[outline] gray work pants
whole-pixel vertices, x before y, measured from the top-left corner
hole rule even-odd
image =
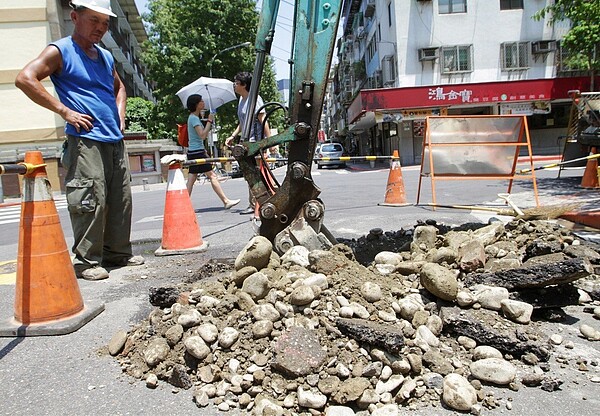
[[[124,141],[113,143],[105,143],[68,135],[62,162],[67,171],[65,181],[66,195],[74,237],[72,250],[75,255],[74,265],[87,265],[92,266],[119,262],[132,256],[132,249],[130,240],[132,205],[130,175]]]

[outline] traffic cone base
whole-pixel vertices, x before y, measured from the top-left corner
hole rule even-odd
[[[102,311],[105,307],[85,307],[79,288],[58,215],[52,196],[51,186],[48,180],[41,153],[37,150],[25,154],[25,163],[35,167],[23,177],[23,196],[21,208],[15,291],[15,316],[0,327],[0,336],[53,335],[69,333],[78,329]]]
[[[203,241],[201,245],[187,248],[183,249],[166,249],[161,247],[154,251],[155,256],[159,256],[178,255],[203,252],[207,250],[209,246],[208,242]]]
[[[580,187],[584,189],[600,189],[600,169],[598,159],[589,159],[586,164]],[[591,150],[590,155],[595,155],[597,150],[594,146]]]
[[[394,150],[386,189],[384,202],[377,204],[381,206],[391,206],[398,207],[411,205],[406,202],[406,196],[399,158],[398,150]]]
[[[169,172],[165,204],[162,241],[160,248],[155,251],[156,256],[176,255],[190,253],[195,253],[205,251],[208,247],[208,243],[203,241],[197,219],[187,189],[184,177],[179,164],[174,164],[169,166]]]
[[[589,227],[595,228],[596,230],[600,230],[600,209],[595,211],[574,211],[566,212],[559,217],[574,223]]]
[[[104,304],[97,304],[89,302],[84,305],[83,309],[74,315],[66,318],[58,319],[43,323],[31,324],[24,324],[13,317],[4,322],[0,322],[0,337],[7,337],[42,336],[63,335],[68,334],[76,331],[85,325],[102,312],[105,308]]]

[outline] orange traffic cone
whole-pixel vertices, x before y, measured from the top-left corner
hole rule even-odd
[[[377,205],[388,206],[405,206],[409,205],[406,201],[406,197],[404,185],[398,151],[394,149],[392,161],[387,184],[384,202]]]
[[[208,247],[208,243],[203,241],[195,213],[186,187],[186,183],[179,163],[174,163],[169,166],[169,170],[164,214],[162,243],[160,248],[155,251],[155,256],[161,256],[200,252],[205,251]]]
[[[598,163],[598,158],[594,159],[589,159],[586,165],[583,177],[582,178],[581,187],[587,189],[595,189],[600,188],[600,169]],[[593,146],[591,149],[590,155],[596,154],[597,149]]]
[[[26,152],[25,165],[29,168],[23,179],[24,194],[22,202],[18,249],[15,306],[14,318],[0,326],[0,336],[27,336],[67,334],[76,331],[104,310],[104,305],[91,307],[84,305],[65,240],[59,217],[52,196],[52,190],[47,175],[41,151]]]

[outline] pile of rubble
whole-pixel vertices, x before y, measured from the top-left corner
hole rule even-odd
[[[378,416],[399,414],[399,409],[438,406],[475,413],[500,406],[501,400],[485,387],[491,385],[517,390],[522,384],[554,392],[564,382],[548,371],[554,347],[573,348],[559,333],[547,334],[542,327],[562,306],[586,303],[588,312],[600,319],[600,280],[593,268],[600,264],[600,248],[581,240],[553,222],[516,220],[454,229],[431,222],[417,224],[414,229],[394,232],[372,231],[369,235],[337,245],[327,252],[296,246],[280,257],[273,251],[269,240],[255,236],[237,257],[231,271],[223,272],[223,264],[214,278],[206,278],[174,287],[154,288],[149,297],[155,307],[148,319],[129,332],[116,333],[108,347],[128,375],[144,380],[151,389],[163,381],[181,389],[193,389],[195,403],[201,407],[212,405],[223,411],[238,409],[258,415],[319,414],[348,416],[361,412]],[[599,325],[580,325],[579,331],[584,342],[600,341]],[[591,382],[600,382],[597,357],[578,363],[589,368]]]

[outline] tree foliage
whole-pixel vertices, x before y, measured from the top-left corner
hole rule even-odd
[[[552,25],[559,21],[570,20],[571,28],[561,41],[561,45],[570,52],[569,56],[566,62],[572,69],[583,69],[589,71],[592,78],[592,90],[594,86],[594,79],[596,71],[600,68],[600,0],[555,0],[552,5],[545,7],[534,15],[534,19],[540,20],[548,17],[548,23]]]
[[[127,100],[126,123],[126,131],[131,132],[147,132],[149,122],[154,105],[152,102],[139,97],[129,97]]]
[[[153,91],[157,101],[148,128],[152,138],[176,138],[176,123],[186,121],[188,113],[176,95],[177,90],[202,76],[209,76],[212,67],[212,77],[232,79],[238,71],[252,71],[255,63],[254,46],[258,22],[258,14],[255,0],[149,0],[148,5],[149,12],[143,16],[148,25],[147,29],[149,38],[144,47],[143,59],[149,68],[149,79],[153,86]],[[238,104],[234,101],[219,107],[217,120],[223,133],[218,135],[221,142],[231,133],[237,124],[236,108]],[[260,93],[265,101],[281,101],[276,87],[275,76],[272,64],[267,64],[262,78]],[[251,46],[238,48],[219,53],[224,49],[244,42],[251,42]],[[277,124],[277,118],[271,120],[271,124]],[[215,60],[210,60],[216,54]]]

